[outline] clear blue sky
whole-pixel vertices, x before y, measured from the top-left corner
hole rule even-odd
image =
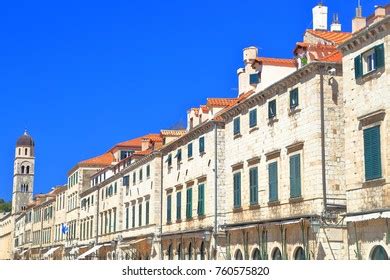
[[[102,153],[118,142],[169,127],[180,121],[184,122],[186,109],[204,103],[207,97],[235,97],[237,88],[236,69],[242,66],[242,48],[252,45],[260,47],[260,56],[291,57],[295,42],[302,40],[304,30],[311,27],[312,18],[311,10],[318,0],[289,1],[285,0],[273,1],[245,0],[237,1],[207,0],[185,1],[91,1],[28,1],[3,1],[0,7],[0,97],[0,197],[11,199],[14,149],[16,139],[28,128],[36,143],[36,166],[35,193],[47,192],[53,186],[66,182],[66,172],[79,161]],[[329,7],[329,21],[333,12],[338,12],[344,30],[350,31],[352,18],[357,1],[328,0],[323,2]],[[375,4],[384,4],[388,1],[374,0],[362,0],[365,15],[371,13]]]

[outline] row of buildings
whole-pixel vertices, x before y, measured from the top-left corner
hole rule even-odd
[[[26,133],[16,142],[12,212],[0,216],[0,259],[161,259],[165,260],[318,259],[388,259],[390,254],[390,38],[390,5],[377,7],[373,15],[363,18],[360,5],[356,11],[352,32],[342,32],[336,15],[328,31],[326,6],[320,4],[313,8],[313,28],[305,31],[303,40],[294,46],[292,59],[259,57],[257,48],[250,47],[243,50],[244,67],[238,70],[239,95],[235,98],[208,98],[206,104],[189,110],[186,130],[164,130],[117,144],[104,154],[78,163],[68,173],[67,184],[52,189],[49,193],[33,197],[34,173],[34,140]]]

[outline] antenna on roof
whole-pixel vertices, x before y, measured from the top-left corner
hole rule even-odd
[[[362,1],[358,0],[358,5],[356,9],[356,17],[362,17],[362,9],[361,2]]]

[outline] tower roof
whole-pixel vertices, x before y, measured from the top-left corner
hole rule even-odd
[[[23,146],[34,147],[34,142],[32,137],[28,134],[27,129],[22,136],[17,140],[16,145],[18,147]]]

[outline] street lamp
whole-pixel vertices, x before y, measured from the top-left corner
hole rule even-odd
[[[206,242],[210,242],[211,238],[211,234],[210,231],[205,231],[207,232],[204,232],[203,238]]]
[[[319,220],[317,219],[312,219],[310,223],[312,229],[315,234],[319,233],[321,226],[321,224]]]

